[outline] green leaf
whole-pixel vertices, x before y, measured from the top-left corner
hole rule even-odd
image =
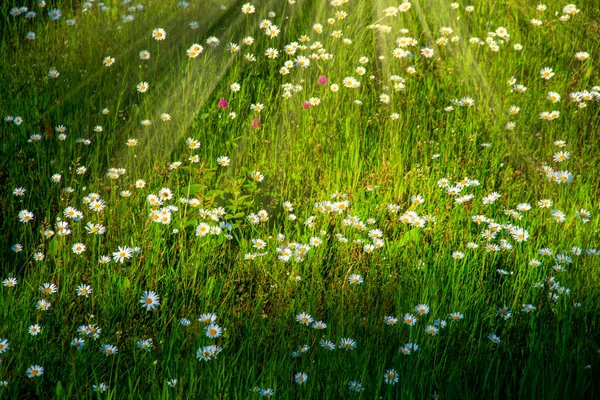
[[[52,257],[52,258],[57,256],[59,248],[59,246],[56,238],[54,238],[48,243],[47,257]]]
[[[408,244],[411,243],[418,243],[420,235],[419,232],[419,228],[414,228],[404,234],[398,241],[396,245],[399,247],[403,247]]]
[[[199,221],[198,219],[191,219],[186,222],[185,227],[196,227],[198,225]]]
[[[193,196],[202,192],[206,189],[206,186],[201,184],[191,184],[186,188],[184,192],[191,196]]]
[[[241,218],[242,218],[246,215],[245,214],[244,212],[239,212],[237,213],[232,215],[230,214],[226,215],[224,218],[226,220]]]
[[[224,193],[224,191],[223,190],[219,190],[215,189],[216,190],[209,190],[206,194],[207,196],[211,196],[216,197],[218,196],[222,198]]]

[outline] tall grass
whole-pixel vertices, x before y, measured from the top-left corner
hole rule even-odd
[[[598,247],[599,137],[598,9],[591,1],[577,4],[580,12],[561,22],[563,2],[548,0],[546,12],[536,11],[537,2],[473,1],[454,10],[446,0],[412,1],[410,10],[386,18],[387,1],[351,0],[337,8],[323,0],[261,1],[253,14],[242,14],[242,2],[191,1],[186,8],[174,2],[148,1],[135,11],[127,11],[135,4],[107,1],[101,4],[48,0],[46,6],[28,4],[38,17],[12,16],[13,0],[0,4],[0,107],[6,116],[23,117],[23,124],[5,121],[0,130],[1,233],[0,280],[18,279],[16,287],[0,286],[0,340],[7,339],[11,347],[0,355],[0,398],[217,398],[240,399],[260,397],[270,387],[276,398],[330,399],[339,398],[597,398],[600,338],[598,258],[590,250]],[[170,224],[152,223],[148,195],[170,188]],[[319,41],[332,60],[312,59],[309,68],[293,67],[287,76],[279,72],[285,61],[320,51],[308,47]],[[459,205],[439,184],[441,178],[467,183],[460,194],[475,197]],[[137,249],[130,259],[102,264],[99,259],[122,246]],[[418,40],[409,58],[394,58],[398,36]],[[551,183],[542,169],[545,165],[574,174],[571,183]],[[214,312],[223,335],[210,339],[199,316]],[[295,318],[303,311],[327,324],[325,331],[302,325]],[[277,251],[309,243],[308,253],[282,261]],[[148,312],[139,301],[146,290],[160,295],[160,306]],[[209,361],[197,359],[198,348],[218,344],[223,350]],[[423,303],[431,309],[409,327],[402,318]],[[107,205],[99,214],[89,209],[85,197],[96,192]],[[403,218],[409,212],[436,217],[421,228]],[[383,247],[365,252],[373,228],[381,230]],[[266,18],[282,30],[271,40],[258,24]],[[506,231],[513,226],[523,227],[531,236],[520,243]],[[492,242],[480,236],[494,221],[503,227]],[[220,234],[196,235],[200,223],[223,227]],[[216,221],[198,212],[219,207],[228,212]],[[511,38],[492,37],[496,52],[484,40],[502,26]],[[80,326],[101,327],[99,338],[77,333]],[[283,46],[295,41],[308,48],[287,56]],[[340,214],[317,208],[346,201],[348,205]],[[185,52],[195,42],[205,47],[201,55],[191,59]],[[63,215],[67,206],[84,212],[80,222]],[[29,379],[25,371],[34,364],[44,367],[43,375]],[[104,235],[87,234],[86,223],[103,224]],[[398,383],[386,385],[383,374],[389,369],[397,371]],[[342,81],[350,75],[362,83],[358,89],[345,88]],[[341,338],[351,338],[358,344],[352,351],[339,348]],[[58,292],[48,296],[38,288],[45,283],[56,283]],[[248,217],[264,209],[269,218],[255,225]],[[69,222],[70,235],[58,235],[57,219]],[[107,356],[99,350],[104,343],[117,346],[118,354]],[[541,68],[552,67],[555,74],[549,81],[539,78]],[[390,75],[404,77],[404,90],[395,90]],[[540,112],[561,111],[557,120],[541,120]],[[76,295],[81,283],[93,288],[89,298]],[[590,92],[591,99],[570,100],[570,92]],[[151,38],[156,27],[168,32],[164,42]],[[302,86],[285,100],[283,84]],[[135,343],[152,338],[151,352],[140,350]],[[549,91],[559,92],[563,99],[554,105],[546,98]],[[31,222],[19,222],[21,209],[35,213]],[[557,151],[571,152],[563,164],[552,160]],[[507,83],[512,76],[527,89],[523,94]],[[491,205],[481,201],[493,191],[502,195]],[[296,373],[306,372],[309,381],[300,385],[293,380]],[[41,298],[53,304],[47,312],[35,308]],[[52,22],[47,11],[60,8],[63,17]],[[564,211],[566,221],[557,223],[550,210]],[[264,56],[269,46],[280,50],[276,60]],[[575,215],[583,208],[592,214],[587,223]],[[117,179],[107,176],[112,167],[126,170]],[[482,214],[493,220],[477,225],[471,217]],[[406,343],[418,344],[419,350],[403,355]],[[70,344],[77,337],[86,339],[81,351]],[[425,45],[435,50],[432,59],[420,54]],[[509,215],[522,202],[533,209]],[[81,241],[87,250],[75,255],[72,246]],[[334,342],[334,352],[321,347],[322,339]],[[253,238],[266,241],[265,250],[253,247]],[[359,381],[364,390],[355,394],[348,385]],[[591,54],[584,62],[574,58],[579,50]],[[34,337],[27,330],[36,323],[43,329]],[[137,83],[149,82],[147,93],[138,93]],[[472,97],[472,108],[452,100]],[[186,138],[198,140],[199,149],[189,149]],[[504,250],[487,251],[488,244],[507,245]],[[205,43],[212,35],[221,41],[215,48]],[[541,199],[553,200],[550,209],[537,206]],[[365,280],[357,285],[348,281],[353,273]],[[437,320],[437,336],[424,331]],[[557,254],[568,254],[573,263],[554,259]],[[61,73],[55,80],[46,76],[52,67]],[[230,158],[229,166],[218,166],[220,155]],[[112,67],[102,65],[107,55],[116,58]],[[59,140],[59,125],[66,126],[66,140]],[[418,206],[410,198],[420,194],[426,201]],[[387,316],[399,318],[395,326],[384,323]],[[139,59],[142,49],[151,52],[150,60]],[[499,345],[488,339],[491,332],[501,337]],[[265,107],[259,114],[250,107],[259,102]],[[27,188],[24,197],[12,194],[19,187]],[[457,322],[449,317],[456,311],[465,316]],[[229,52],[230,42],[241,46],[239,52]],[[539,255],[541,248],[552,249],[552,256]],[[538,28],[530,24],[533,17],[544,21]],[[519,114],[509,115],[510,106],[520,106]],[[321,103],[304,109],[311,97]],[[447,37],[448,45],[435,44],[439,37]],[[255,54],[256,62],[246,61],[245,53]],[[524,303],[536,307],[531,313],[523,311]],[[285,201],[293,203],[294,211],[284,210]],[[265,180],[253,179],[252,172],[259,171]],[[306,344],[310,350],[291,356]],[[92,388],[105,383],[103,394]],[[229,108],[217,106],[223,97]]]

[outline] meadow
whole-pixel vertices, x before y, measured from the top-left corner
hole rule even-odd
[[[597,1],[394,0],[194,0],[6,1],[0,3],[0,399],[9,399],[411,399],[600,399],[600,7]]]

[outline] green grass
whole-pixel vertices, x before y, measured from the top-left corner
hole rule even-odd
[[[173,2],[145,1],[143,10],[126,11],[132,5],[110,0],[84,11],[84,2],[48,1],[45,9],[29,3],[37,18],[12,17],[13,0],[0,4],[0,108],[4,116],[23,117],[23,124],[0,121],[1,280],[17,277],[17,287],[0,286],[0,337],[11,345],[0,357],[0,398],[104,398],[108,399],[259,398],[261,389],[273,388],[275,398],[329,399],[520,398],[559,399],[599,398],[600,340],[600,263],[587,249],[599,248],[600,139],[598,98],[574,102],[569,93],[599,91],[600,11],[597,2],[579,1],[580,12],[561,23],[563,2],[548,0],[546,12],[535,11],[539,2],[474,0],[452,10],[449,0],[412,1],[410,11],[386,18],[384,9],[398,4],[375,0],[351,0],[337,8],[322,0],[255,1],[256,14],[242,14],[242,2],[192,1],[186,9]],[[482,214],[499,224],[520,226],[531,235],[520,243],[503,229],[490,243],[480,235],[489,227],[472,222],[470,217]],[[172,191],[170,224],[153,223],[147,197],[165,187]],[[227,226],[219,235],[196,236],[199,223],[219,224],[197,210],[224,207]],[[437,183],[442,177],[456,183],[466,177],[480,182],[462,189],[474,199],[460,204]],[[279,261],[276,248],[309,243],[314,236],[322,240],[299,260]],[[285,61],[318,52],[317,40],[331,60],[312,60],[308,68],[293,67],[286,76],[279,72]],[[100,257],[116,252],[119,246],[138,247],[140,252],[124,262],[99,263]],[[198,318],[202,313],[215,313],[223,335],[210,340]],[[469,43],[474,36],[483,41],[500,26],[511,35],[492,52],[489,45]],[[398,36],[418,40],[411,58],[393,58]],[[572,172],[572,183],[549,183],[542,166]],[[281,33],[271,40],[258,25],[271,10]],[[401,221],[407,211],[436,217],[422,229]],[[303,311],[328,324],[324,332],[299,324],[295,317]],[[357,342],[356,349],[327,351],[319,345],[323,338],[338,344],[343,337]],[[145,290],[160,295],[160,307],[147,312],[139,302]],[[431,310],[410,327],[401,318],[421,303]],[[196,350],[207,345],[219,345],[223,351],[209,361],[197,360]],[[320,212],[315,204],[345,200],[350,204],[343,212]],[[370,229],[381,229],[384,246],[367,253]],[[95,213],[83,199],[96,192],[107,206]],[[284,47],[306,35],[311,39],[294,55],[286,55]],[[98,339],[78,334],[78,327],[93,324],[102,329]],[[522,202],[533,206],[518,219],[504,213]],[[436,319],[448,321],[435,337],[424,332]],[[106,227],[104,235],[89,235],[84,226],[89,222]],[[394,368],[399,376],[396,385],[384,384],[384,371]],[[475,106],[444,109],[463,97],[472,97]],[[447,46],[436,45],[442,27],[452,27]],[[254,226],[247,217],[264,209],[269,219]],[[81,222],[64,217],[67,206],[84,212]],[[136,348],[136,342],[150,337],[155,345],[149,353]],[[30,379],[25,372],[32,365],[44,366],[44,375]],[[196,42],[205,48],[197,58],[187,57],[186,50]],[[57,218],[68,221],[71,234],[58,236]],[[117,346],[119,353],[106,357],[99,348],[106,343]],[[57,284],[57,294],[45,295],[38,288],[45,283]],[[84,282],[94,290],[88,298],[77,295],[77,287]],[[342,80],[350,75],[361,82],[360,88],[345,88]],[[501,245],[501,239],[511,244],[510,250],[486,251],[487,244]],[[552,160],[556,151],[570,151],[570,158],[561,164]],[[404,77],[404,91],[395,91],[390,75]],[[541,121],[540,112],[561,111],[557,120]],[[507,83],[512,76],[528,90],[519,94]],[[151,37],[155,28],[165,28],[167,39],[159,42]],[[400,350],[406,343],[417,343],[419,350],[405,356]],[[555,74],[549,81],[539,78],[541,68],[552,67]],[[286,82],[303,88],[283,99]],[[21,209],[35,213],[31,222],[19,222]],[[126,169],[116,180],[106,176],[111,167]],[[481,200],[494,191],[502,196],[489,206]],[[360,219],[367,229],[346,225],[351,215]],[[57,7],[64,16],[51,22],[47,11]],[[545,98],[550,90],[563,97],[556,105]],[[53,304],[47,312],[35,308],[41,298]],[[276,60],[263,55],[269,46],[280,50]],[[305,385],[293,382],[298,371],[309,375]],[[358,380],[365,390],[354,394],[347,385]],[[592,213],[588,223],[575,215],[582,208]],[[320,104],[304,110],[302,102],[318,97]],[[145,81],[151,85],[146,93],[137,93],[136,84]],[[81,351],[70,344],[77,336],[86,339]],[[267,249],[254,249],[252,239],[264,239]],[[555,222],[551,210],[565,213],[565,222]],[[555,254],[572,256],[572,263],[556,262]],[[434,48],[432,59],[421,56],[421,47]],[[300,357],[291,356],[303,344],[311,349]],[[506,320],[496,311],[505,305],[512,313]],[[210,35],[220,38],[217,48],[205,44]],[[394,327],[383,323],[386,315],[400,319]],[[574,59],[579,50],[591,54],[585,62]],[[201,147],[191,150],[185,139],[196,138]],[[71,250],[76,242],[87,248],[80,256]],[[360,274],[365,282],[349,284],[351,274]],[[229,167],[216,164],[219,156],[229,156]],[[102,66],[107,55],[117,59],[113,67]],[[27,330],[37,323],[42,333],[33,337]],[[412,195],[422,195],[425,204],[411,204]],[[454,311],[465,315],[458,323],[449,319]],[[553,200],[550,208],[537,207],[541,199]],[[251,178],[253,170],[265,175],[261,183]],[[55,80],[46,76],[52,67],[61,73]],[[59,125],[66,126],[66,140],[59,140]],[[502,338],[499,345],[487,339],[492,332]],[[103,394],[92,391],[101,382],[108,386]],[[521,311],[525,303],[537,307],[531,314]],[[391,33],[379,32],[373,24],[389,26]],[[228,43],[240,44],[240,52],[230,53]],[[150,60],[139,60],[142,49],[151,52]],[[284,211],[284,201],[293,202],[294,212]],[[221,97],[228,101],[229,109],[217,108]],[[551,248],[553,256],[538,255],[541,248]],[[348,16],[329,24],[339,10]],[[250,108],[256,102],[265,106],[259,114]],[[17,187],[27,188],[24,196],[12,195]],[[398,213],[388,212],[389,203],[401,206]],[[508,115],[510,106],[521,107],[518,115]],[[544,21],[538,28],[529,23],[532,17]],[[317,84],[318,76],[327,76],[328,85]],[[241,41],[250,35],[255,41],[248,47]],[[536,268],[528,264],[535,257],[543,263]],[[242,86],[238,93],[229,88],[235,81]],[[574,245],[582,249],[582,255],[570,254]],[[246,61],[245,53],[255,54],[256,62]],[[324,27],[320,35],[312,27],[318,22]],[[146,182],[144,189],[134,186],[138,178]],[[171,377],[179,380],[174,388],[166,384]],[[380,94],[390,95],[389,103],[380,102]],[[36,32],[36,40],[26,40],[27,32]],[[133,148],[125,144],[129,138],[139,141]],[[179,199],[197,199],[197,207]],[[253,118],[260,118],[260,128],[252,127]],[[548,296],[566,291],[555,302]],[[265,254],[245,261],[248,253]],[[121,22],[130,13],[135,21]],[[342,39],[330,34],[341,29]]]

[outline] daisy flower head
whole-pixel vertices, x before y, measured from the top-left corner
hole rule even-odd
[[[459,321],[463,319],[464,317],[465,316],[461,313],[459,312],[455,312],[450,314],[450,319],[453,321]]]
[[[415,312],[419,315],[425,315],[429,313],[430,309],[428,305],[424,304],[420,304],[416,306],[415,307]]]
[[[165,30],[161,28],[157,28],[153,30],[152,35],[152,36],[155,40],[160,41],[165,40],[167,35]]]
[[[436,336],[438,334],[439,330],[436,326],[432,325],[428,325],[425,329],[425,332],[432,336]]]
[[[28,378],[33,378],[41,376],[44,372],[44,368],[41,366],[37,365],[33,365],[26,370],[26,374]]]
[[[384,378],[384,383],[392,385],[398,382],[399,378],[398,377],[398,373],[393,369],[389,369],[385,371]]]
[[[422,56],[426,58],[432,58],[434,54],[434,50],[432,48],[428,47],[422,47],[420,51]]]
[[[217,158],[217,161],[218,165],[224,167],[229,166],[230,162],[230,159],[226,156],[221,156]]]
[[[278,36],[280,32],[280,28],[278,26],[271,24],[270,26],[265,29],[265,34],[271,39],[272,39]]]
[[[243,14],[254,14],[256,10],[254,6],[249,3],[247,3],[242,6],[241,10]]]
[[[23,223],[27,223],[33,220],[34,216],[35,215],[31,212],[25,209],[19,212],[18,215],[19,220]]]
[[[348,382],[349,389],[354,392],[362,392],[364,389],[361,382],[356,381],[352,381]]]
[[[138,83],[136,87],[137,87],[138,92],[142,93],[146,93],[149,88],[149,84],[146,82],[142,82]]]
[[[17,278],[11,277],[8,278],[4,280],[3,281],[3,286],[6,287],[10,288],[15,287],[17,286],[18,282]],[[0,349],[0,354],[1,352],[1,347]]]
[[[202,361],[208,361],[216,357],[222,350],[222,348],[218,346],[214,345],[208,345],[210,346],[205,346],[198,349],[196,353],[197,358]]]
[[[309,325],[313,320],[312,316],[304,312],[299,314],[296,317],[296,321],[304,325]]]
[[[113,252],[113,260],[123,263],[125,259],[130,259],[133,255],[133,249],[130,248],[126,246],[119,246],[117,252]]]
[[[92,389],[94,392],[103,393],[108,389],[108,385],[107,384],[102,382],[97,385],[95,384],[92,385]]]
[[[158,295],[153,291],[145,291],[142,296],[140,300],[142,307],[149,311],[153,310],[159,306],[160,304],[160,299]]]
[[[199,316],[199,322],[206,324],[210,324],[214,323],[217,319],[217,315],[213,313],[206,313]]]
[[[41,331],[41,329],[40,325],[36,324],[32,325],[28,328],[29,333],[33,336],[37,336]]]
[[[211,324],[207,326],[205,330],[206,336],[212,339],[220,337],[222,334],[222,328],[218,325],[215,323],[211,323]]]
[[[357,346],[356,342],[353,339],[349,338],[343,338],[340,340],[339,347],[340,348],[347,350],[354,350]]]
[[[416,324],[417,320],[417,318],[413,315],[408,313],[403,316],[403,323],[409,326],[413,326]]]
[[[10,346],[8,340],[0,338],[0,354],[2,354],[6,352],[9,348]]]
[[[75,243],[72,247],[72,252],[75,254],[81,254],[86,250],[86,246],[82,243]]]
[[[488,335],[488,339],[494,343],[496,344],[500,344],[501,342],[501,341],[500,337],[495,334],[496,333],[492,333]]]
[[[545,67],[547,68],[543,68],[540,72],[540,77],[543,79],[548,80],[554,76],[556,74],[552,71],[554,70],[551,68]]]
[[[319,330],[323,330],[326,329],[327,325],[327,324],[322,321],[317,321],[312,324],[313,329]]]
[[[77,295],[80,296],[88,298],[91,293],[92,293],[92,289],[89,285],[83,284],[82,284],[77,287]]]
[[[54,22],[62,17],[62,13],[61,10],[54,8],[48,12],[48,15]]]
[[[151,350],[153,346],[153,342],[152,339],[142,339],[144,340],[139,340],[136,344],[137,347],[141,350],[149,351]]]
[[[295,374],[294,379],[295,382],[300,385],[300,384],[304,384],[308,379],[308,375],[307,374],[303,372],[298,372],[300,373]]]
[[[107,356],[108,358],[108,356],[117,354],[118,350],[119,349],[115,346],[110,344],[106,344],[102,346],[101,347],[101,352]]]

